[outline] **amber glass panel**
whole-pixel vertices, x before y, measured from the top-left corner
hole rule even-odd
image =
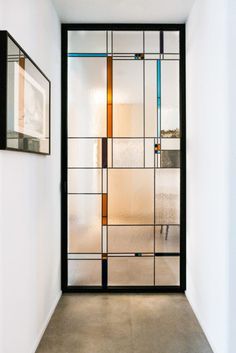
[[[107,137],[112,137],[113,133],[113,127],[112,116],[113,112],[112,111],[112,59],[113,58],[109,57],[107,59]]]

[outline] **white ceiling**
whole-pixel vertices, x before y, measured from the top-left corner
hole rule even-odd
[[[191,8],[195,0],[52,0],[60,17],[62,23],[185,23]]]

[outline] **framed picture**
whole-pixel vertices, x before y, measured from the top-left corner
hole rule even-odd
[[[50,81],[7,31],[0,31],[0,149],[13,150],[43,154],[50,154]]]

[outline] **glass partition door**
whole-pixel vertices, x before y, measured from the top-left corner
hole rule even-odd
[[[122,25],[94,26],[64,25],[63,34],[63,67],[62,180],[64,187],[62,195],[62,278],[64,290],[82,290],[97,289],[106,290],[137,289],[162,291],[169,290],[177,291],[185,289],[185,142],[184,41],[184,27],[140,25],[140,29]]]

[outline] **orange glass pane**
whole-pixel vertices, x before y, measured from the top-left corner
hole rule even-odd
[[[112,123],[113,123],[112,118],[112,57],[108,57],[107,60],[107,135],[108,137],[112,137],[112,132],[113,128]]]

